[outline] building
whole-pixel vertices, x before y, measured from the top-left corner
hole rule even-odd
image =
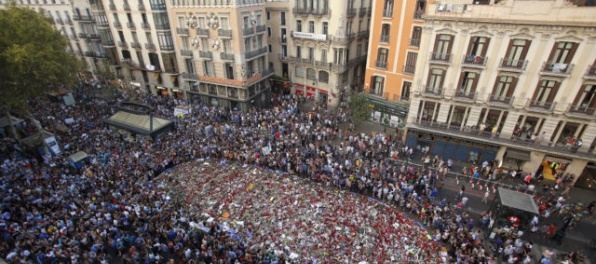
[[[268,80],[272,73],[268,65],[268,50],[265,20],[265,0],[243,1],[222,0],[224,1],[168,1],[168,11],[175,33],[174,43],[183,79],[183,85],[191,102],[201,102],[206,105],[246,111],[251,107],[260,107],[268,105],[270,85]]]
[[[180,85],[178,67],[170,23],[165,0],[117,0],[90,0],[94,19],[97,23],[107,57],[117,79],[121,81],[122,86],[133,91],[166,96],[176,96],[181,98],[185,95],[179,90]]]
[[[426,0],[384,0],[382,1],[374,1],[372,8],[371,26],[370,30],[372,34],[369,40],[368,57],[364,85],[364,89],[369,101],[374,108],[373,115],[373,120],[387,126],[403,128],[405,124],[408,106],[412,88],[421,38],[422,29],[424,22],[423,18],[426,8]]]
[[[406,145],[437,155],[462,161],[484,162],[497,159],[503,167],[521,169],[527,172],[543,172],[547,179],[552,173],[549,167],[575,176],[574,181],[588,172],[595,162],[596,130],[595,114],[596,106],[596,19],[594,7],[561,0],[536,0],[480,1],[473,4],[466,0],[453,0],[446,3],[438,2],[430,4],[425,15],[407,123]],[[584,143],[572,145],[580,140]]]
[[[84,61],[87,66],[87,71],[80,72],[80,77],[85,80],[90,80],[97,74],[103,65],[100,59],[105,58],[105,52],[91,13],[89,3],[85,1],[61,0],[33,0],[25,1],[13,1],[17,6],[31,8],[35,10],[44,10],[46,17],[51,19],[55,28],[68,40],[68,50]],[[0,7],[10,2],[7,0],[0,0]]]
[[[281,1],[267,1],[266,6],[267,34],[270,45],[270,55],[271,66],[277,75],[282,77],[293,85],[289,87],[291,93],[312,98],[324,105],[335,106],[339,104],[342,91],[349,89],[357,90],[362,89],[370,24],[371,0],[349,0],[343,1],[321,0],[283,0]]]

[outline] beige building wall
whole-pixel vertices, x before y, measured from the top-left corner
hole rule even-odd
[[[427,10],[414,82],[414,95],[411,101],[408,118],[408,129],[418,131],[423,128],[435,133],[448,131],[450,136],[479,140],[480,144],[495,145],[499,150],[495,158],[510,166],[515,163],[512,152],[517,151],[526,152],[530,155],[522,161],[522,169],[533,173],[543,161],[556,161],[569,164],[565,172],[579,176],[587,163],[596,161],[594,150],[596,135],[596,16],[594,7],[579,7],[563,0],[541,1],[510,0],[497,3],[470,5],[468,1],[453,1],[431,4]],[[582,139],[583,143],[575,152],[570,146],[565,147],[568,138]]]
[[[353,0],[343,1],[321,0],[308,1],[302,0],[289,0],[287,1],[268,1],[266,5],[269,16],[268,24],[271,29],[270,42],[272,46],[272,52],[271,61],[277,75],[284,77],[292,83],[291,93],[311,97],[322,103],[331,106],[338,106],[341,92],[348,89],[362,89],[364,74],[370,22],[370,11],[371,1],[365,0]]]
[[[268,47],[266,34],[267,28],[265,21],[265,0],[243,1],[231,1],[168,1],[168,10],[172,25],[176,30],[174,40],[183,79],[183,86],[191,101],[238,110],[246,110],[251,107],[267,105],[268,101],[267,95],[270,87],[268,77],[273,73],[269,70],[268,61]]]

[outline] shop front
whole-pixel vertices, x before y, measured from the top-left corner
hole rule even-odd
[[[426,131],[413,128],[408,128],[408,132],[406,138],[406,145],[410,148],[414,148],[417,153],[423,153],[441,157],[446,160],[450,158],[457,161],[464,162],[470,162],[477,164],[486,161],[492,161],[496,158],[499,147],[498,145],[485,142],[482,142],[467,138],[462,138],[450,135],[434,133],[430,133]]]
[[[388,102],[384,102],[370,98],[366,98],[367,101],[372,109],[371,120],[385,126],[396,128],[403,130],[405,126],[405,121],[407,116],[408,110],[406,107],[399,106]]]
[[[158,97],[159,96],[166,97],[170,95],[170,94],[167,88],[162,86],[157,86],[156,84],[155,88],[157,92]]]

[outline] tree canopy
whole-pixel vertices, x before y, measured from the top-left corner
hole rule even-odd
[[[26,109],[28,100],[64,85],[68,87],[76,84],[79,65],[78,59],[67,51],[68,41],[52,25],[51,20],[43,15],[42,10],[37,11],[29,8],[21,8],[12,3],[6,5],[4,9],[0,10],[0,104],[11,108]]]
[[[349,107],[352,119],[356,125],[369,119],[371,115],[372,111],[366,99],[366,95],[363,93],[350,94]]]

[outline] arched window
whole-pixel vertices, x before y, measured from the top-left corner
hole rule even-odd
[[[329,79],[329,73],[325,71],[319,71],[319,82],[324,83],[328,83]]]

